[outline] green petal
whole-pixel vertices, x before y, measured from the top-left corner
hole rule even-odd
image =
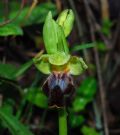
[[[70,33],[72,31],[74,20],[74,14],[72,10],[71,9],[67,9],[63,11],[59,16],[57,20],[57,22],[61,27],[62,25],[65,35],[66,38]]]
[[[43,37],[45,45],[46,50],[48,54],[52,54],[56,52],[57,50],[57,45],[58,41],[57,34],[57,26],[56,22],[52,19],[52,14],[53,13],[49,12],[46,18],[45,23],[43,29]]]
[[[54,54],[51,54],[49,57],[49,62],[54,65],[62,65],[66,64],[69,60],[70,59],[70,55],[67,55],[63,52],[58,52]]]
[[[57,50],[59,52],[66,52],[64,53],[69,54],[69,50],[67,40],[66,40],[64,32],[62,27],[58,25],[57,28],[57,38],[58,36]]]
[[[35,58],[33,60],[37,69],[43,73],[46,74],[50,74],[51,73],[51,69],[50,66],[51,68],[50,64],[48,60],[49,55],[45,54],[43,55],[39,58],[37,58],[39,59]]]
[[[83,60],[84,59],[74,56],[72,57],[71,58],[68,65],[69,66],[70,72],[72,75],[80,75],[86,68],[87,70],[87,66]]]

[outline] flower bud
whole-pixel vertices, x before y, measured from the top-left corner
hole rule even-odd
[[[74,14],[72,10],[71,9],[67,9],[63,11],[59,16],[57,20],[57,22],[61,27],[62,25],[64,32],[66,38],[70,33],[73,27],[74,19]]]

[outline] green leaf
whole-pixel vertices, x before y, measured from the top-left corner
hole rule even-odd
[[[47,108],[48,106],[48,99],[44,94],[40,88],[32,88],[28,89],[30,91],[28,91],[26,99],[30,102],[37,106],[41,108]]]
[[[4,122],[6,126],[12,134],[13,135],[33,135],[32,132],[31,132],[21,123],[11,114],[5,109],[4,108],[0,108],[0,119]]]
[[[102,33],[106,35],[107,36],[111,33],[110,29],[111,31],[111,26],[114,24],[111,22],[112,21],[107,18],[103,20],[102,23],[102,30],[101,28]]]
[[[14,75],[15,79],[16,78],[22,75],[32,66],[33,62],[33,60],[31,60],[22,65],[21,66],[16,72]]]
[[[11,1],[9,4],[10,14],[15,11],[18,11],[20,8],[20,3],[17,1]]]
[[[70,55],[67,55],[63,52],[57,52],[59,53],[51,54],[49,57],[49,62],[54,65],[58,65],[56,66],[61,65],[62,65],[66,64],[69,60],[70,59]]]
[[[77,51],[85,49],[91,48],[96,46],[96,43],[92,42],[94,43],[87,43],[79,45],[74,45],[74,46],[71,50],[71,51],[75,52],[73,51]]]
[[[83,126],[81,130],[83,134],[84,135],[100,135],[95,129],[87,126]]]
[[[75,100],[74,99],[72,106],[73,104],[73,108],[74,112],[76,112],[83,111],[85,108],[88,102],[85,98],[80,97],[76,97]]]
[[[57,10],[55,5],[51,3],[44,3],[42,4],[41,4],[35,7],[32,11],[29,17],[26,19],[25,18],[29,10],[29,7],[23,8],[22,12],[20,14],[16,19],[14,22],[14,24],[20,25],[21,24],[23,25],[21,26],[26,26],[30,25],[35,24],[43,23],[48,12],[49,11],[51,11],[54,16],[57,14]],[[11,13],[10,14],[9,18],[11,19],[15,17],[18,11],[15,11]]]
[[[17,68],[16,67],[10,64],[4,64],[0,63],[0,76],[5,77],[3,78],[13,79],[14,77],[15,72],[16,74]]]
[[[18,77],[23,75],[32,65],[33,64],[33,60],[31,60],[27,62],[19,67],[18,69],[14,66],[10,64],[4,64],[0,63],[0,76],[10,79],[14,79]]]
[[[103,52],[108,50],[107,49],[107,48],[104,42],[102,41],[97,41],[97,46],[98,50]]]
[[[16,102],[12,99],[8,98],[9,99],[6,98],[3,103],[2,105],[2,109],[3,107],[5,111],[11,113],[12,114],[14,109],[15,103]]]
[[[95,95],[97,88],[97,83],[96,79],[92,77],[89,77],[85,79],[80,86],[77,91],[77,94],[89,100],[92,100],[94,95]]]
[[[72,75],[81,75],[79,74],[83,73],[84,70],[87,69],[87,66],[83,60],[84,59],[74,56],[72,57],[71,58],[69,62],[69,66],[70,72]]]
[[[39,58],[34,58],[33,60],[35,65],[38,70],[45,74],[50,74],[51,72],[51,66],[48,59],[49,59],[49,55],[45,54],[43,55]]]
[[[16,1],[10,1],[10,3],[8,3],[9,11],[7,18],[9,15],[10,13],[11,15],[11,13],[16,11],[17,13],[19,11],[21,4],[20,6],[20,2]],[[5,14],[4,10],[5,6],[4,8],[5,4],[3,1],[0,1],[0,19],[3,18],[5,19]],[[4,20],[3,19],[3,21],[4,21]]]
[[[78,127],[82,125],[85,119],[84,118],[82,115],[70,114],[68,115],[70,115],[69,118],[69,122],[72,128]]]
[[[0,21],[4,13],[4,2],[2,1],[0,1]]]
[[[4,36],[17,35],[23,35],[23,33],[22,29],[18,26],[14,24],[7,24],[7,25],[0,27],[0,36]]]

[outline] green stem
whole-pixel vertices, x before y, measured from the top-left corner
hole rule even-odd
[[[65,108],[60,109],[58,110],[59,120],[59,135],[67,135],[67,114]]]

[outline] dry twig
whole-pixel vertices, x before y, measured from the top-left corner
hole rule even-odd
[[[109,133],[107,119],[106,104],[106,99],[104,98],[106,98],[105,94],[105,90],[102,77],[101,68],[100,64],[99,55],[97,49],[98,48],[94,48],[95,61],[97,69],[97,73],[98,77],[99,85],[100,92],[101,104],[102,111],[104,123],[104,127],[105,135],[109,135]],[[94,30],[93,26],[92,21],[91,19],[88,10],[89,12],[88,8],[89,10],[89,4],[88,6],[87,0],[84,0],[85,5],[87,13],[88,21],[90,29],[91,37],[92,41],[95,42],[96,41],[95,37]]]

